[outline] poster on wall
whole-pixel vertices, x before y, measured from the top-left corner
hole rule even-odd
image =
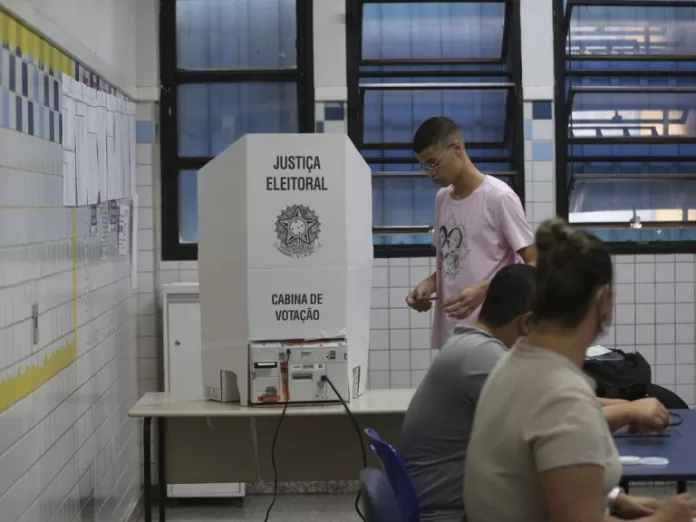
[[[90,236],[94,236],[98,235],[98,210],[97,205],[91,205],[90,208]]]
[[[103,203],[98,206],[99,216],[99,231],[101,251],[101,260],[103,261],[109,258],[109,239],[110,217],[109,208],[107,203]]]
[[[135,191],[136,164],[135,107],[134,103],[95,89],[63,74],[61,81],[61,110],[63,130],[63,206],[83,206],[130,197]]]
[[[77,206],[76,169],[75,134],[75,102],[71,95],[72,85],[72,78],[63,74],[61,85],[62,93],[62,101],[61,108],[63,127],[63,166],[62,170],[63,182],[63,206]]]
[[[123,204],[119,206],[118,244],[118,256],[125,256],[129,254],[130,250],[131,225],[130,222],[130,204]]]

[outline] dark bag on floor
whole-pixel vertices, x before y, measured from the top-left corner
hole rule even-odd
[[[596,391],[598,396],[604,398],[616,398],[628,400],[635,400],[647,396],[648,387],[651,383],[651,367],[644,357],[639,353],[627,353],[617,349],[613,349],[609,353],[599,356],[585,358],[584,369],[586,374],[593,378],[597,382]]]

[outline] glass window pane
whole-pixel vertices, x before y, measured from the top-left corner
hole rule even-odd
[[[663,222],[696,221],[696,180],[665,180],[658,177],[651,179],[628,179],[620,180],[620,175],[613,178],[588,180],[579,179],[575,181],[570,199],[569,222],[574,223],[600,223],[604,222],[629,223],[637,217],[642,222]]]
[[[290,133],[298,131],[296,83],[247,83],[243,84],[193,84],[180,87],[178,93],[179,119],[179,155],[184,156],[215,157],[242,136],[248,133]]]
[[[576,6],[572,8],[568,44],[568,53],[577,56],[615,55],[655,57],[669,55],[688,56],[693,55],[696,59],[696,10],[693,6],[679,7],[638,7],[629,5],[624,7],[590,6]]]
[[[179,209],[178,213],[179,231],[179,239],[180,243],[198,243],[198,224],[197,201],[197,171],[193,170],[179,171],[178,182],[178,200]]]
[[[593,92],[578,92],[573,96],[572,115],[570,126],[570,136],[578,138],[589,137],[608,138],[621,137],[650,138],[679,137],[696,137],[696,92],[669,92],[665,91],[641,92],[621,92],[621,86],[614,91],[600,90]]]
[[[373,179],[373,226],[377,227],[396,226],[432,226],[434,221],[434,208],[435,196],[439,187],[430,180],[425,178],[415,179]],[[431,242],[430,236],[401,234],[391,235],[374,236],[374,244],[426,244]]]
[[[363,6],[363,59],[450,59],[481,58],[498,59],[501,55],[504,20],[504,4],[488,3],[408,3],[398,4],[367,4]]]
[[[177,53],[178,67],[184,69],[229,69],[262,68],[276,69],[296,66],[296,0],[176,0],[177,35]]]
[[[506,110],[507,90],[366,90],[364,100],[364,143],[410,143],[416,130],[421,123],[434,115],[446,115],[456,121],[463,128],[465,142],[494,142],[499,143],[503,141],[506,118]]]

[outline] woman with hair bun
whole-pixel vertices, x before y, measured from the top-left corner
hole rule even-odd
[[[465,469],[464,496],[469,522],[606,522],[623,519],[635,519],[647,522],[691,522],[696,505],[687,494],[663,501],[626,495],[618,487],[622,465],[591,381],[582,371],[586,350],[611,323],[613,307],[612,289],[613,273],[612,261],[606,245],[593,235],[570,227],[561,218],[542,222],[536,234],[537,251],[536,294],[532,309],[531,334],[506,354],[492,371],[484,386],[477,406]]]

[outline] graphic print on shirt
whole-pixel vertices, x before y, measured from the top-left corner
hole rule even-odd
[[[452,217],[439,227],[438,232],[439,236],[438,240],[439,244],[438,254],[440,258],[440,262],[444,276],[448,278],[456,277],[460,271],[462,262],[465,260],[469,253],[466,228],[463,224],[457,223]]]

